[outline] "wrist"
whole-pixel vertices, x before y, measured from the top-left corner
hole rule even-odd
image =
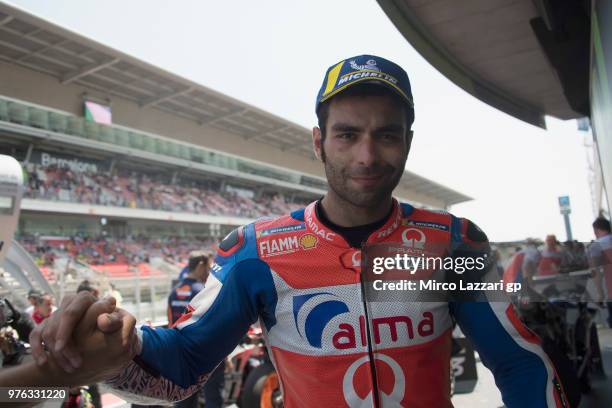
[[[136,342],[135,346],[136,354],[137,356],[141,355],[143,347],[143,334],[141,329],[136,327],[134,328],[135,332],[136,336],[135,335]]]

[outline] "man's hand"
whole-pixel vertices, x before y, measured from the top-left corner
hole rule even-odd
[[[118,374],[133,358],[137,353],[139,344],[136,333],[135,326],[136,321],[134,317],[124,310],[118,309],[108,313],[102,311],[110,309],[111,302],[107,300],[101,300],[92,304],[78,319],[78,324],[69,331],[69,343],[81,360],[80,364],[77,370],[67,374],[59,365],[53,353],[47,355],[44,363],[37,365],[33,362],[27,362],[11,369],[0,370],[0,386],[73,386],[81,384],[88,384],[106,380]],[[57,345],[57,338],[53,336],[52,341]]]
[[[135,330],[136,318],[123,309],[117,309],[109,314],[105,313],[100,314],[96,303],[89,308],[75,330],[73,336],[74,344],[82,356],[82,363],[76,373],[77,377],[84,380],[77,384],[90,383],[108,379],[116,375],[134,358],[138,351],[139,343]]]
[[[39,367],[47,361],[47,355],[44,349],[46,347],[56,362],[64,371],[71,373],[82,364],[82,358],[76,348],[73,334],[78,323],[86,317],[90,320],[88,323],[89,327],[95,327],[98,317],[107,315],[115,310],[115,299],[111,297],[105,298],[96,302],[96,298],[86,290],[76,295],[67,295],[62,301],[60,308],[41,324],[34,329],[30,335],[30,343],[32,350],[32,354]],[[102,325],[101,329],[107,332],[118,330],[122,323],[120,318],[101,319]]]

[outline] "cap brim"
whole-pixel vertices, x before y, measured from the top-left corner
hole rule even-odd
[[[323,97],[319,102],[319,104],[328,100],[332,97],[352,86],[358,84],[362,84],[366,83],[375,84],[385,87],[395,92],[399,96],[407,103],[409,107],[413,109],[414,107],[412,99],[409,97],[396,85],[389,81],[387,81],[381,78],[373,78],[367,77],[354,80],[334,90],[328,94]]]

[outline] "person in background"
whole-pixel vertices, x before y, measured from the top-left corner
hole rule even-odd
[[[46,319],[54,312],[58,309],[53,304],[53,299],[51,295],[47,294],[43,294],[42,296],[36,299],[36,304],[32,313],[32,319],[36,325],[40,324]]]
[[[106,293],[109,295],[115,298],[116,303],[117,307],[121,307],[122,301],[123,299],[121,294],[113,283],[110,283],[110,290]]]
[[[91,293],[95,298],[99,298],[99,290],[88,280],[86,279],[81,282],[77,288],[76,292],[79,293],[83,291],[86,291]]]
[[[87,388],[79,386],[70,388],[68,397],[62,406],[62,408],[77,408],[82,406],[86,406],[96,408],[102,408],[101,397],[98,384],[94,383],[87,386]],[[99,298],[99,290],[88,280],[83,280],[77,288],[76,293],[89,292],[97,299]]]
[[[607,303],[608,313],[608,325],[612,329],[612,301],[609,300],[612,295],[612,237],[610,221],[602,217],[598,217],[592,224],[593,229],[596,239],[589,247],[589,263],[593,271],[598,291],[599,301]]]
[[[30,304],[31,305],[27,307],[24,312],[31,318],[34,318],[32,317],[36,304],[38,303],[38,299],[42,297],[42,293],[36,289],[32,289],[28,292],[27,299]]]
[[[537,248],[537,242],[531,238],[527,238],[525,248],[516,253],[504,272],[503,279],[505,284],[510,283],[523,283],[530,284],[533,276],[535,275],[540,259],[540,254]]]
[[[8,299],[0,297],[0,367],[11,365],[19,364],[25,352],[24,342],[27,342],[30,334],[34,327],[34,324],[27,313],[19,311],[12,305]]]
[[[541,253],[540,261],[538,262],[537,273],[538,276],[548,276],[557,274],[567,269],[569,262],[568,254],[559,244],[556,238],[556,236],[551,234],[545,237],[545,246]]]
[[[168,298],[168,324],[173,326],[184,312],[189,303],[203,288],[209,273],[209,262],[207,254],[201,251],[194,251],[190,254],[185,273],[181,272],[178,283],[174,286]]]
[[[180,323],[180,318],[186,310],[191,300],[204,288],[204,284],[209,274],[210,268],[210,261],[209,254],[202,251],[195,251],[190,254],[186,269],[186,273],[181,272],[181,277],[178,283],[174,287],[171,292],[168,299],[168,320],[169,326],[174,327]],[[203,386],[207,408],[213,407],[221,407],[223,403],[222,394],[224,383],[224,376],[225,364],[222,362],[211,374],[208,380]],[[194,393],[191,397],[176,403],[174,407],[183,408],[194,408],[198,406],[198,399],[199,393]]]

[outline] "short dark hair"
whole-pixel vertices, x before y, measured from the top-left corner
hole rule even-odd
[[[87,291],[93,293],[95,292],[95,288],[93,288],[89,280],[83,280],[79,285],[77,288],[76,292],[78,293],[83,291]]]
[[[607,231],[608,233],[612,232],[611,230],[611,226],[610,221],[603,217],[598,217],[593,223],[592,225],[594,229],[598,229],[600,230]]]
[[[389,95],[394,99],[396,103],[404,107],[406,118],[407,132],[409,131],[414,121],[414,109],[407,104],[400,96],[388,88],[377,84],[369,83],[363,83],[365,84],[354,85],[341,92],[338,96],[376,96]],[[318,127],[320,128],[322,141],[324,141],[326,136],[326,125],[329,115],[329,105],[332,98],[320,104],[316,112],[318,123]]]
[[[189,258],[188,262],[188,266],[189,272],[194,272],[199,264],[202,262],[206,264],[208,261],[208,257],[204,255],[199,255],[201,256],[197,256]]]

